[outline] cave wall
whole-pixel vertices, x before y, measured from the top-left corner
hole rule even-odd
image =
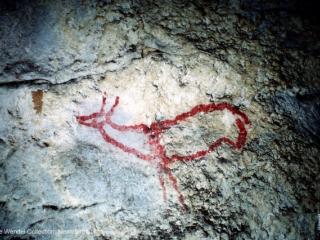
[[[320,87],[319,29],[312,5],[295,1],[160,1],[58,1],[41,0],[35,1],[1,1],[0,6],[0,219],[0,234],[7,239],[131,239],[314,239],[320,195],[319,163],[320,109],[319,91]],[[137,126],[133,129],[115,129],[105,123],[104,130],[109,135],[103,135],[92,120],[85,121],[79,117],[101,112],[102,98],[106,98],[106,113],[112,108],[118,95],[119,102],[112,112],[112,121],[123,126]],[[229,138],[204,155],[181,160],[173,159],[175,155],[190,155],[202,149],[210,149],[210,144],[223,137]],[[169,120],[196,107],[196,115],[165,128]],[[162,129],[158,145],[151,145],[153,131],[157,131],[158,127]],[[129,149],[134,148],[147,155],[152,155],[152,159],[147,159]],[[245,130],[243,144],[232,145]],[[159,149],[154,146],[163,146],[170,163]],[[104,116],[96,116],[96,121],[104,121]],[[120,146],[110,140],[110,136],[125,147]]]

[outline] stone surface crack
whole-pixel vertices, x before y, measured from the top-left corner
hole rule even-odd
[[[95,202],[90,204],[84,205],[80,205],[60,206],[53,204],[43,204],[42,207],[44,209],[55,211],[59,211],[72,210],[83,210],[100,205],[108,203],[104,201],[102,202]]]

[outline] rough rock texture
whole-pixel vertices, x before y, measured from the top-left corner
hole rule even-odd
[[[222,239],[313,239],[320,198],[319,156],[320,116],[320,57],[319,26],[312,7],[296,1],[220,1],[72,1],[1,1],[0,6],[0,221],[1,236],[10,239]],[[197,160],[170,164],[170,168],[178,180],[178,186],[185,199],[187,209],[183,211],[179,203],[177,193],[166,178],[168,201],[164,201],[156,163],[144,161],[107,143],[97,130],[80,125],[75,116],[100,111],[102,93],[107,92],[107,110],[111,107],[117,95],[121,99],[111,119],[122,124],[147,124],[164,119],[171,119],[198,104],[214,102],[227,102],[237,107],[247,115],[251,121],[246,144],[240,151],[223,145],[213,152]],[[167,131],[162,138],[162,143],[170,154],[188,154],[205,147],[216,137],[226,134],[235,139],[234,119],[225,112],[201,115]],[[131,134],[114,133],[115,138],[128,144],[143,142],[143,134]],[[15,234],[2,234],[5,229],[16,230]]]

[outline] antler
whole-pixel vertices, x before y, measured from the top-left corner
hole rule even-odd
[[[119,96],[116,96],[115,102],[114,103],[110,110],[107,112],[105,116],[107,117],[105,118],[112,116],[113,113],[115,108],[119,103]]]
[[[86,116],[87,115],[84,115],[76,116],[76,119],[80,124],[91,127],[97,127],[97,121],[95,120],[96,118],[105,116],[106,120],[110,118],[114,112],[115,107],[119,104],[119,97],[117,96],[113,105],[109,111],[107,112],[105,111],[107,95],[106,92],[104,92],[102,98],[102,104],[99,112],[96,112]],[[90,120],[93,119],[92,122],[85,122],[89,120]]]

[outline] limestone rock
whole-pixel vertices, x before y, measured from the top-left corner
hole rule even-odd
[[[319,128],[320,112],[319,87],[319,29],[313,18],[304,12],[294,12],[300,1],[267,1],[166,1],[1,1],[0,6],[0,119],[0,235],[6,239],[283,239],[313,239],[320,197]],[[228,110],[213,112],[198,111],[194,117],[165,128],[169,120],[198,106],[225,103],[244,113],[250,120],[250,124],[241,123],[243,117]],[[108,123],[103,128],[107,135],[90,120],[86,122],[90,127],[79,124],[77,116],[101,112],[102,96],[106,96],[105,112],[109,111],[119,95],[119,101],[110,118],[97,115],[96,122],[111,121],[119,125],[133,125],[135,130],[123,132]],[[198,158],[164,164],[163,148],[171,159],[176,155],[189,155],[208,148],[217,139],[224,137],[231,139],[213,151]],[[237,149],[231,146],[230,141],[237,141],[241,124],[245,125],[247,133],[245,145]],[[158,146],[149,142],[157,141],[157,128],[162,128]],[[152,159],[133,153],[133,147]],[[182,197],[186,206],[183,210]]]

